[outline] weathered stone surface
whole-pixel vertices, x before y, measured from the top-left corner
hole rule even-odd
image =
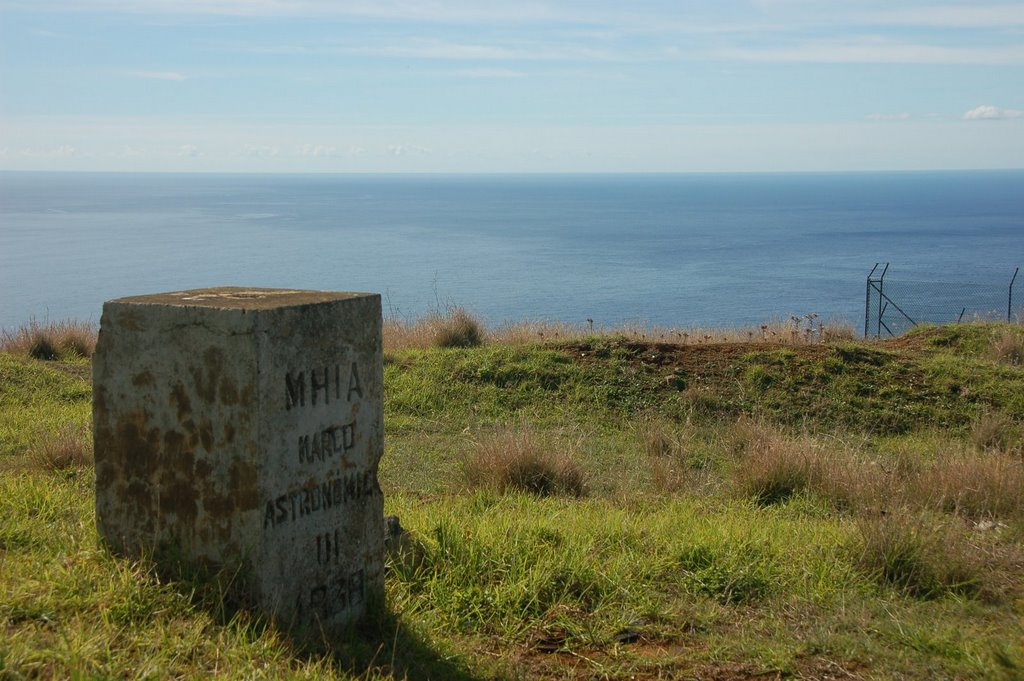
[[[216,288],[125,298],[104,304],[98,348],[93,360],[95,453],[97,480],[97,525],[110,548],[125,555],[175,556],[186,561],[239,571],[241,587],[257,606],[287,626],[330,626],[352,621],[383,588],[383,502],[376,474],[383,447],[381,305],[379,295],[269,289]]]

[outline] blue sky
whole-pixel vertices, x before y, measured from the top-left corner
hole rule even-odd
[[[1024,167],[1024,2],[729,0],[714,2],[526,0],[0,0],[0,169],[162,171],[353,172],[634,172],[862,170]]]

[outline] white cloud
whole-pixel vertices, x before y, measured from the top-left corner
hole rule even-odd
[[[65,159],[80,155],[79,151],[75,146],[68,144],[61,144],[53,146],[42,146],[28,147],[12,150],[5,148],[5,155],[19,157],[27,159]]]
[[[337,147],[332,145],[318,144],[303,144],[297,151],[295,155],[299,157],[308,158],[338,158],[346,155]]]
[[[880,121],[891,121],[898,120],[902,121],[911,119],[911,114],[907,112],[901,112],[893,114],[881,113],[872,113],[865,115],[865,120]]]
[[[488,61],[503,60],[536,60],[540,61],[563,60],[604,61],[619,59],[616,55],[607,51],[575,46],[542,47],[530,46],[511,46],[460,43],[432,40],[419,40],[403,45],[334,48],[326,51],[363,56],[423,59]]]
[[[124,145],[119,151],[112,151],[107,154],[112,158],[120,159],[137,158],[143,156],[144,152],[140,147],[129,145]]]
[[[982,105],[966,112],[963,116],[964,120],[988,120],[1009,119],[1024,118],[1024,110],[1010,109],[1005,109],[990,105]]]
[[[419,145],[403,144],[393,144],[387,146],[387,151],[390,155],[395,156],[423,155],[431,153],[431,149]]]
[[[502,60],[513,59],[519,56],[514,51],[502,46],[473,44],[464,44],[436,41],[427,41],[408,45],[396,46],[365,47],[343,48],[340,52],[365,56],[429,59],[470,60]]]
[[[1024,64],[1024,45],[1001,47],[950,47],[896,42],[875,37],[824,41],[813,41],[791,46],[758,48],[728,48],[716,51],[715,55],[721,58],[748,61],[788,63],[868,63],[993,65],[998,64]]]
[[[242,150],[242,155],[250,157],[263,158],[273,158],[280,155],[280,147],[275,146],[245,145]]]
[[[298,159],[330,159],[353,158],[365,152],[362,148],[356,147],[343,148],[336,145],[320,143],[316,144],[304,143],[306,144],[289,145],[283,148],[279,145],[266,145],[244,144],[239,155],[256,159],[277,159],[283,161],[288,161]]]
[[[918,2],[883,0],[859,0],[852,2],[841,0],[826,1],[818,0],[751,0],[753,4],[767,17],[784,17],[788,24],[848,26],[885,26],[935,28],[1004,28],[1024,25],[1024,5],[1019,2],[976,2],[972,0],[937,0]]]
[[[199,149],[199,147],[193,144],[185,144],[179,146],[175,153],[178,157],[197,158],[201,157],[205,154]]]
[[[982,124],[957,117],[938,121],[922,120],[915,114],[909,122],[887,125],[866,121],[834,125],[732,124],[606,125],[602,126],[548,125],[519,127],[458,125],[437,126],[353,125],[324,121],[300,125],[293,122],[256,122],[232,117],[0,117],[0,147],[8,150],[0,159],[0,168],[7,170],[69,170],[271,172],[641,172],[876,170],[973,168],[1019,168],[1024,154],[1024,135],[1017,134],[1016,125]],[[241,153],[245,145],[280,149],[278,157],[246,156]],[[144,150],[137,158],[119,158],[109,155],[127,145]],[[314,156],[317,145],[353,153],[340,157]],[[35,158],[17,151],[32,148]],[[308,145],[309,157],[297,156]]]
[[[462,69],[451,72],[454,75],[467,78],[493,79],[522,78],[527,75],[525,72],[511,69],[485,68],[480,68],[476,69]]]
[[[187,76],[177,72],[165,71],[130,71],[128,75],[139,78],[160,80],[173,81],[183,81],[187,79]]]
[[[128,3],[121,0],[0,0],[0,8],[34,11],[79,11],[112,12],[123,14],[169,14],[312,17],[334,15],[386,20],[405,20],[460,23],[487,22],[529,22],[557,18],[548,2],[483,3],[472,0],[421,0],[414,2],[406,0],[134,0]]]
[[[887,10],[867,15],[868,19],[883,24],[957,28],[978,27],[1003,28],[1013,26],[1024,26],[1024,5],[1017,3],[1011,4],[983,5],[973,4],[954,6],[942,6],[934,5],[905,9]]]
[[[419,38],[404,38],[402,43],[344,44],[333,42],[317,44],[280,44],[260,45],[226,44],[216,47],[219,51],[266,55],[349,56],[395,59],[436,60],[485,62],[504,61],[565,61],[598,62],[623,61],[629,58],[627,54],[561,42],[545,43],[530,40],[524,41],[514,41],[507,44],[491,44]],[[510,77],[524,75],[513,71],[493,72],[484,75]]]
[[[852,27],[943,29],[1018,29],[1024,26],[1024,2],[927,1],[894,3],[889,0],[826,1],[820,0],[720,0],[714,3],[660,1],[625,4],[606,0],[586,2],[579,0],[531,0],[482,2],[475,0],[130,0],[0,0],[0,10],[39,12],[95,12],[143,15],[220,16],[306,18],[334,18],[380,22],[412,22],[436,25],[547,25],[597,40],[613,40],[625,34],[725,35],[745,33],[791,35],[802,32],[830,29],[848,30]]]

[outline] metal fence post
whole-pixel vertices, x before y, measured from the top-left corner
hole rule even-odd
[[[866,290],[865,317],[864,333],[864,337],[867,338],[869,333],[870,315],[871,286],[872,282],[872,277],[874,273],[879,265],[877,262],[867,277]]]
[[[885,298],[883,289],[884,287],[884,279],[890,263],[886,263],[878,280],[878,285],[877,289],[879,296],[878,315],[877,320],[876,337],[880,339],[882,324],[883,308],[882,303]]]
[[[1007,320],[1008,323],[1012,321],[1011,319],[1012,311],[1012,303],[1013,289],[1015,281],[1019,272],[1019,267],[1017,267],[1011,280],[1009,287],[1008,297]]]

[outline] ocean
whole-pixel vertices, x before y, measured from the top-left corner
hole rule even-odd
[[[466,307],[492,325],[521,320],[553,320],[609,326],[626,323],[687,327],[740,327],[811,313],[864,327],[867,275],[876,262],[891,263],[885,278],[895,292],[901,282],[914,283],[906,296],[926,298],[942,321],[958,312],[1005,314],[1012,274],[1024,261],[1024,171],[882,173],[599,175],[341,175],[0,173],[0,328],[11,329],[29,321],[76,319],[98,322],[103,301],[122,296],[222,285],[380,292],[385,314],[408,319],[452,304]],[[1024,274],[1015,282],[1015,295],[1024,303]]]

